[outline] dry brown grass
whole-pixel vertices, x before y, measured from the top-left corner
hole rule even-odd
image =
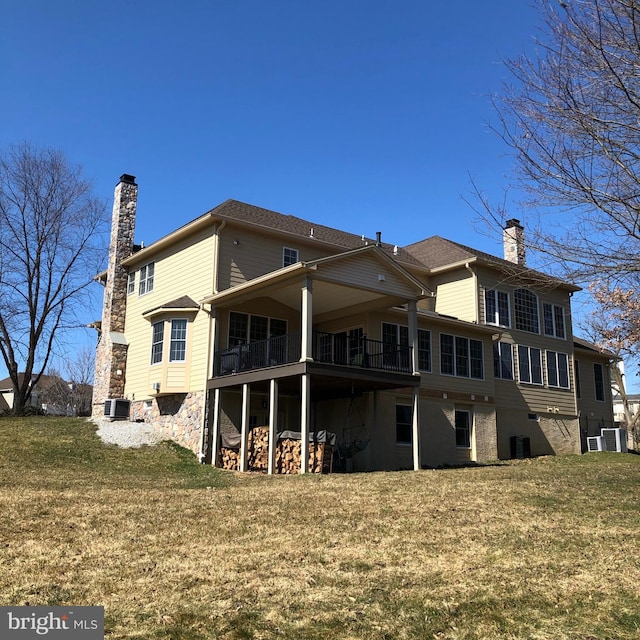
[[[190,455],[170,444],[127,452],[99,442],[91,426],[77,420],[0,420],[0,604],[80,604],[105,606],[106,638],[183,639],[374,639],[638,639],[640,635],[640,571],[638,563],[640,456],[625,454],[593,454],[453,470],[298,477],[245,476],[198,466]]]

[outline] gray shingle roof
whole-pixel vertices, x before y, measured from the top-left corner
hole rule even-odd
[[[537,281],[554,286],[564,286],[577,291],[581,288],[553,276],[512,262],[496,256],[438,236],[433,236],[404,247],[404,251],[411,255],[430,271],[465,261],[475,259],[489,265],[511,274],[517,278]]]
[[[586,340],[577,336],[573,336],[574,348],[580,348],[589,351],[597,353],[611,359],[621,359],[616,354],[609,350],[600,347],[594,343]]]
[[[284,214],[235,200],[229,199],[150,246],[146,249],[170,240],[172,236],[191,225],[211,219],[229,220],[238,224],[254,226],[272,233],[289,235],[308,242],[316,241],[337,249],[351,250],[375,243],[375,239],[347,232],[292,215]],[[565,286],[575,290],[579,288],[546,274],[515,264],[504,259],[437,236],[433,236],[401,248],[388,243],[381,243],[382,249],[396,260],[406,266],[431,271],[454,264],[475,259],[513,274],[533,277],[538,281],[557,286]]]
[[[348,249],[360,248],[365,244],[374,244],[376,239],[365,237],[337,229],[295,216],[280,213],[234,200],[227,200],[205,214],[257,226],[310,240],[311,236],[317,241]],[[398,247],[396,254],[394,245],[383,242],[381,246],[389,254],[399,261],[419,266],[419,262],[410,254]]]
[[[200,305],[187,295],[185,295],[178,298],[143,312],[143,315],[147,315],[161,309],[171,310],[172,309],[191,309],[198,310]]]

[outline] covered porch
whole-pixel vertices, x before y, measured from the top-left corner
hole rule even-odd
[[[212,464],[217,464],[221,435],[221,412],[223,395],[236,403],[237,426],[240,440],[239,471],[247,471],[252,398],[258,395],[268,415],[268,473],[275,473],[276,443],[280,432],[292,426],[279,424],[279,405],[283,397],[297,402],[301,446],[300,473],[309,472],[309,442],[316,429],[325,427],[313,424],[312,416],[323,401],[393,389],[410,392],[413,399],[413,466],[420,469],[419,420],[419,393],[417,301],[432,294],[425,287],[378,247],[370,246],[319,260],[298,263],[213,295],[202,302],[211,305],[211,376],[207,385],[209,401],[207,429],[210,445]],[[240,305],[250,305],[252,300],[273,300],[298,313],[299,330],[232,345],[226,344],[220,327],[226,316]],[[323,324],[339,324],[341,317],[347,318],[401,306],[406,310],[408,325],[408,344],[371,339],[364,335],[322,330]]]

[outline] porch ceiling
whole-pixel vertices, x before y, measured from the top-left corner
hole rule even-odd
[[[396,298],[386,294],[348,286],[343,284],[318,280],[313,281],[313,316],[328,314],[354,306],[362,307],[363,305],[367,307],[388,307],[401,302]],[[268,292],[268,296],[281,303],[299,311],[301,303],[301,288],[299,283],[293,283],[288,286],[274,289]]]
[[[320,316],[330,316],[339,311],[343,314],[351,308],[356,307],[359,311],[375,308],[388,308],[407,303],[406,297],[390,294],[386,292],[373,290],[318,278],[313,278],[313,313],[315,321],[321,320]],[[253,286],[244,285],[224,291],[207,299],[214,307],[227,308],[262,297],[267,297],[300,312],[301,304],[301,291],[303,284],[301,279],[298,277],[284,281],[279,279],[257,283]]]

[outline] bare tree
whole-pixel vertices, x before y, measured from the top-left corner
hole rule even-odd
[[[77,312],[82,309],[88,285],[104,260],[105,205],[93,196],[90,183],[84,179],[80,168],[71,165],[61,152],[48,149],[39,150],[25,143],[0,152],[0,352],[14,386],[14,411],[21,412],[29,401],[31,390],[47,367],[57,341],[63,340],[65,331],[81,324]]]
[[[640,3],[635,0],[536,0],[544,23],[533,54],[506,61],[512,80],[494,100],[500,124],[494,128],[515,154],[515,163],[512,187],[524,195],[520,205],[526,213],[529,245],[563,267],[562,274],[576,282],[586,283],[594,279],[637,288],[640,278]],[[483,210],[502,223],[507,206],[490,207],[476,188]]]
[[[640,355],[640,296],[636,291],[622,288],[618,286],[610,287],[600,283],[595,283],[589,286],[595,302],[595,306],[583,322],[582,327],[593,342],[601,347],[613,353],[622,360],[632,360],[637,362]],[[635,409],[635,405],[628,396],[626,383],[623,372],[619,365],[611,367],[611,387],[621,400],[624,416],[624,425],[633,437],[633,442],[640,442],[640,410]]]
[[[76,415],[87,416],[91,414],[95,360],[95,349],[84,345],[72,358],[68,358],[65,363],[65,370],[72,394],[72,400]]]

